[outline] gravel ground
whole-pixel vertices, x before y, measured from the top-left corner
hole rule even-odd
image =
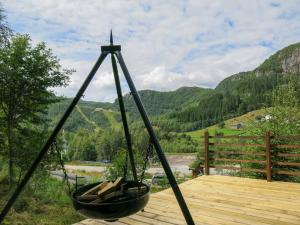
[[[187,155],[189,156],[183,155],[168,155],[167,158],[173,172],[178,172],[182,174],[191,174],[191,171],[189,171],[189,167],[188,165],[192,163],[195,159],[196,157],[193,155]],[[104,171],[106,167],[100,166],[89,166],[65,165],[66,169],[69,170],[82,170],[88,172],[102,172]],[[147,172],[153,174],[158,173],[162,173],[164,168],[160,167],[152,167],[147,170]]]

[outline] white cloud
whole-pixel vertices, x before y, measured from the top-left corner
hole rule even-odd
[[[45,1],[31,0],[4,0],[3,5],[9,22],[15,31],[30,34],[34,42],[46,41],[48,45],[61,60],[63,66],[76,69],[77,72],[72,75],[72,83],[66,88],[56,89],[57,93],[73,96],[88,73],[100,52],[100,45],[108,43],[110,27],[114,29],[115,41],[121,44],[123,55],[138,89],[172,90],[182,86],[191,86],[198,85],[206,87],[215,87],[223,78],[238,72],[253,69],[272,53],[289,44],[299,41],[300,33],[300,5],[298,0],[280,1],[260,1],[228,0],[212,1],[208,0],[172,1],[155,1],[89,0],[84,1],[76,0]],[[85,99],[107,101],[111,101],[116,96],[110,64],[106,62],[87,91]],[[124,86],[124,92],[129,90]]]

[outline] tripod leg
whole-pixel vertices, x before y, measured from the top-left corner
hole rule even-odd
[[[2,222],[12,206],[15,201],[27,183],[36,169],[38,165],[49,148],[55,138],[61,129],[67,119],[80,99],[92,79],[103,61],[106,57],[109,52],[102,52],[94,66],[84,82],[73,100],[58,123],[50,136],[35,160],[14,192],[3,209],[0,215],[0,223]]]
[[[115,81],[117,92],[120,110],[122,118],[123,126],[126,140],[127,144],[127,150],[128,152],[131,165],[132,173],[133,173],[134,181],[138,182],[137,178],[137,174],[134,159],[132,147],[131,138],[128,126],[127,120],[124,103],[123,100],[121,87],[119,78],[116,60],[113,54],[111,54],[111,58],[113,70]]]
[[[147,115],[143,105],[137,92],[134,84],[129,73],[124,61],[122,55],[120,51],[116,51],[115,53],[117,58],[119,62],[130,89],[135,102],[137,106],[145,125],[151,139],[164,169],[177,200],[183,214],[188,225],[194,225],[194,222],[185,201],[179,188],[177,184],[176,180],[168,163],[161,147],[153,129],[153,128]]]

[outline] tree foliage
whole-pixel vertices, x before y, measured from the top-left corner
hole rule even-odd
[[[294,144],[298,144],[298,142],[288,138],[286,139],[281,137],[286,137],[298,135],[300,134],[300,85],[299,81],[294,79],[289,81],[287,85],[283,85],[274,90],[272,96],[272,107],[265,110],[266,117],[261,119],[257,122],[253,122],[251,126],[249,127],[249,131],[255,135],[265,135],[266,132],[270,132],[273,137],[272,140],[272,145],[278,144],[285,145]],[[298,158],[291,157],[287,158],[278,156],[278,153],[298,153],[300,152],[296,149],[293,150],[289,148],[281,148],[271,147],[271,160],[273,164],[272,167],[273,170],[277,169],[281,170],[298,171],[299,167],[279,165],[274,162],[298,162]],[[299,179],[292,176],[286,175],[276,174],[272,174],[273,179],[293,181],[299,181]],[[257,165],[251,164],[252,167],[256,168]]]
[[[23,162],[20,156],[25,158],[32,155],[33,146],[43,141],[42,136],[37,140],[30,137],[36,137],[38,131],[43,132],[46,128],[45,124],[46,122],[43,115],[47,112],[47,105],[57,100],[51,90],[55,87],[64,86],[68,83],[68,76],[73,71],[62,69],[57,57],[53,55],[52,51],[46,47],[45,43],[40,43],[35,46],[33,46],[28,35],[18,35],[13,36],[10,40],[8,44],[0,48],[0,100],[1,120],[5,121],[4,128],[5,148],[8,155],[10,171],[10,177],[13,178],[12,170],[14,161],[16,166]]]
[[[256,123],[251,126],[251,131],[258,134],[262,134],[269,131],[276,136],[299,135],[300,133],[300,88],[299,81],[295,80],[290,80],[288,84],[280,86],[273,91],[272,98],[272,107],[266,109],[266,112],[267,118],[261,119],[259,123]]]
[[[0,6],[0,47],[2,47],[6,46],[9,42],[9,38],[11,37],[12,33],[12,32],[6,21],[6,18],[4,14],[4,10],[1,7],[1,3]]]

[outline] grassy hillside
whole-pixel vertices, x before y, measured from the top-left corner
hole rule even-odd
[[[121,124],[119,112],[117,112],[109,110],[102,109],[102,112],[105,116],[109,122],[110,126],[110,127],[114,128],[118,128],[122,125]],[[119,120],[116,119],[118,118]]]
[[[80,101],[65,124],[63,128],[67,131],[75,131],[79,129],[83,129],[92,131],[97,130],[105,129],[111,127],[119,127],[120,115],[116,110],[114,105],[110,103],[106,103],[86,101]],[[61,101],[50,106],[48,112],[48,118],[51,122],[53,127],[59,120],[70,103],[72,99],[62,99]]]
[[[89,119],[84,113],[81,109],[80,106],[77,105],[75,109],[82,117],[86,122],[92,126],[96,127],[95,128],[95,129],[99,129],[100,128],[96,123],[96,122]]]
[[[224,127],[222,128],[217,124],[214,125],[206,128],[205,129],[201,129],[189,132],[185,132],[185,134],[190,135],[192,139],[196,140],[200,140],[202,135],[203,136],[205,131],[208,131],[211,135],[215,135],[217,131],[217,133],[222,133],[225,135],[231,135],[244,134],[246,131],[247,125],[252,122],[258,117],[256,116],[265,116],[265,109],[259,109],[261,110],[257,110],[249,112],[241,116],[235,117],[224,121]],[[240,124],[243,126],[239,129],[236,129],[238,124]]]

